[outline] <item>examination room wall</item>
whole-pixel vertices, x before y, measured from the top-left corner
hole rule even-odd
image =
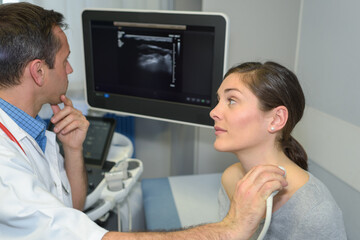
[[[343,211],[348,239],[360,239],[360,222],[357,218],[360,214],[360,177],[359,173],[360,167],[360,83],[359,75],[360,57],[360,16],[358,12],[360,8],[360,2],[356,0],[347,0],[343,1],[329,0],[308,1],[304,0],[302,10],[301,30],[299,40],[297,72],[304,88],[307,100],[307,107],[303,121],[296,130],[296,136],[306,149],[311,160],[310,170],[325,182],[336,199]]]
[[[294,135],[303,145],[307,151],[309,158],[309,169],[327,185],[343,211],[348,239],[359,239],[360,233],[360,223],[358,219],[360,212],[360,176],[358,172],[360,168],[360,97],[358,93],[360,89],[360,82],[358,72],[360,61],[360,29],[358,25],[360,18],[358,11],[360,7],[360,2],[354,0],[338,1],[334,0],[298,1],[274,0],[269,1],[229,0],[220,3],[215,0],[203,0],[203,11],[220,11],[229,15],[231,22],[229,57],[230,66],[233,61],[264,60],[273,59],[293,69],[297,74],[305,92],[307,103],[303,119],[294,131]],[[263,13],[262,8],[267,8],[275,14],[286,11],[289,15],[285,21],[290,22],[294,21],[294,17],[298,16],[297,25],[292,32],[283,27],[279,33],[276,26],[267,26],[275,23],[275,18],[268,13]],[[274,34],[279,34],[288,42],[279,48],[271,42]],[[252,37],[248,35],[252,31],[242,28],[245,23],[251,25],[258,34]],[[211,158],[212,153],[207,152],[206,156],[199,154],[199,162],[203,163]],[[251,46],[260,42],[256,37],[269,39],[265,45]],[[296,37],[296,45],[290,51],[288,46],[294,43]],[[206,130],[202,129],[200,135],[208,136]],[[257,19],[252,15],[265,14]],[[280,7],[276,10],[277,6],[283,4],[284,9]],[[206,142],[204,137],[199,142]],[[270,37],[264,35],[268,33]]]

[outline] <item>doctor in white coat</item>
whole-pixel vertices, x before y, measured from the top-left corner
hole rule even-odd
[[[265,200],[274,190],[278,190],[288,185],[283,177],[284,172],[275,166],[261,166],[255,168],[239,182],[228,216],[221,222],[170,233],[125,233],[109,232],[95,224],[81,211],[85,202],[87,187],[87,179],[82,152],[82,147],[89,125],[82,113],[74,108],[72,102],[65,95],[68,85],[68,76],[73,70],[68,60],[70,50],[66,36],[62,29],[65,25],[61,14],[28,3],[0,4],[0,239],[162,239],[247,239],[255,230],[265,211]],[[54,114],[50,121],[55,125],[54,132],[46,131],[46,124],[37,116],[43,104],[50,104]],[[60,154],[56,139],[56,135],[62,143],[64,150],[64,159]],[[64,103],[64,109],[59,108],[58,103]]]

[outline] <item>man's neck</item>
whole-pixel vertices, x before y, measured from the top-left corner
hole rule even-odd
[[[36,117],[41,109],[41,104],[39,107],[35,102],[32,96],[32,94],[29,94],[29,90],[26,91],[25,86],[20,85],[18,86],[6,89],[1,89],[0,92],[0,98],[25,112],[34,118]]]

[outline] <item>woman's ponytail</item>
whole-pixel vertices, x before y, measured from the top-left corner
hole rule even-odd
[[[308,170],[307,155],[304,149],[301,145],[296,139],[291,136],[286,140],[284,140],[281,142],[282,148],[287,157],[290,159],[300,167],[305,170]]]

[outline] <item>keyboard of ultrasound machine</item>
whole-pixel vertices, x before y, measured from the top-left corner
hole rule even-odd
[[[104,164],[103,168],[101,168],[97,166],[89,165],[87,163],[86,167],[88,176],[88,189],[87,194],[90,194],[100,183],[103,180],[105,173],[110,171],[111,169],[115,164],[115,163],[110,161],[106,161]],[[128,164],[128,170],[136,169],[139,165],[139,163],[135,161],[129,161]]]

